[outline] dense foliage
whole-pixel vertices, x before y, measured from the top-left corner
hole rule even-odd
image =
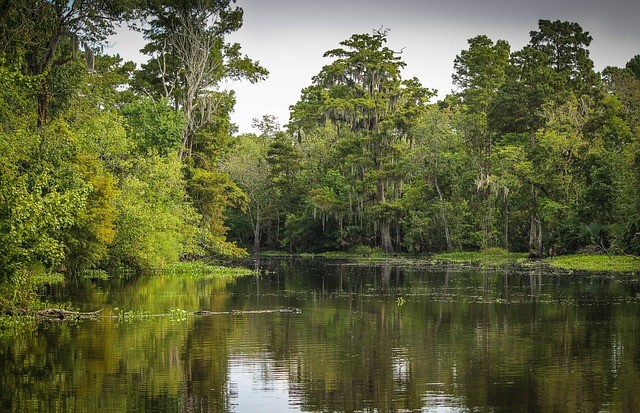
[[[319,72],[291,108],[291,120],[284,131],[270,115],[255,123],[261,133],[236,136],[229,118],[236,96],[220,86],[228,79],[262,80],[268,71],[241,53],[240,45],[226,42],[224,37],[242,27],[242,11],[230,1],[29,1],[3,1],[0,10],[0,280],[13,281],[48,272],[127,267],[142,270],[193,258],[246,255],[241,245],[298,251],[344,250],[375,246],[386,252],[430,252],[498,246],[539,256],[590,249],[640,254],[640,57],[634,57],[625,68],[609,68],[597,74],[587,52],[592,37],[576,23],[541,20],[528,45],[512,53],[508,42],[476,36],[455,60],[453,79],[458,91],[437,103],[428,103],[435,94],[417,79],[402,79],[403,55],[386,47],[387,30],[355,35],[324,55],[334,60]],[[150,59],[139,67],[100,52],[100,44],[124,21],[135,22],[148,41],[143,51]]]
[[[232,237],[245,244],[293,251],[356,250],[362,246],[376,247],[386,252],[431,252],[481,249],[496,246],[537,257],[577,252],[640,253],[639,95],[638,55],[624,68],[609,68],[597,74],[587,51],[592,39],[577,23],[541,20],[528,45],[515,52],[505,40],[494,41],[483,35],[472,38],[454,61],[453,81],[458,90],[437,103],[428,102],[434,94],[415,79],[402,79],[402,55],[386,47],[387,30],[355,35],[341,43],[340,48],[324,53],[334,61],[324,67],[291,108],[291,119],[285,134],[263,117],[260,135],[240,136],[224,164],[255,205],[249,211],[232,215]]]
[[[245,250],[226,240],[225,209],[245,204],[246,196],[218,165],[218,159],[230,146],[232,126],[228,118],[234,102],[233,94],[221,91],[219,85],[225,78],[259,80],[268,74],[264,68],[241,54],[239,45],[225,43],[225,36],[241,27],[243,10],[233,7],[231,1],[202,2],[142,1],[10,1],[0,4],[0,258],[0,281],[16,287],[49,272],[77,273],[86,270],[127,268],[146,270],[197,257],[232,257],[246,254]],[[134,63],[101,53],[100,44],[125,20],[134,21],[145,30],[151,61],[137,70]],[[179,38],[183,41],[206,46],[198,57],[202,70],[194,79],[192,55],[165,40]],[[18,293],[0,303],[9,312],[24,306]],[[158,74],[157,59],[167,63]],[[167,22],[166,15],[177,17]]]

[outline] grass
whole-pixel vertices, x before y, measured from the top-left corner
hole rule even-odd
[[[370,259],[386,259],[394,257],[393,255],[384,253],[378,251],[371,253],[345,252],[346,251],[337,251],[333,252],[324,252],[311,255],[313,256],[334,259],[361,259],[365,258]]]
[[[512,253],[500,248],[491,248],[476,252],[461,252],[441,253],[433,255],[429,261],[434,262],[454,263],[458,264],[467,263],[479,263],[485,266],[500,266],[515,262],[524,262],[527,258],[527,253]],[[379,249],[368,247],[359,247],[347,252],[341,251],[335,252],[307,253],[294,254],[299,257],[310,258],[319,257],[337,259],[344,259],[369,262],[377,260],[388,260],[414,262],[419,262],[425,260],[425,257],[418,256],[411,254],[399,254],[395,255],[382,253]],[[269,256],[286,256],[291,254],[283,253],[275,253],[271,252]]]
[[[500,248],[494,248],[488,249],[478,252],[462,252],[440,253],[429,257],[412,254],[388,254],[382,253],[379,249],[368,247],[358,247],[350,251],[327,252],[317,253],[306,253],[294,254],[298,257],[309,258],[319,257],[324,258],[348,260],[366,264],[378,261],[392,262],[397,265],[411,265],[428,263],[432,264],[441,263],[464,264],[479,264],[483,266],[501,266],[516,262],[524,262],[527,258],[527,253],[512,253]],[[279,254],[271,253],[270,256],[288,256],[292,254],[281,253]]]
[[[368,258],[385,259],[391,257],[392,255],[380,251],[380,249],[368,246],[357,246],[348,251],[329,251],[314,253],[303,252],[301,253],[291,253],[284,251],[278,251],[270,250],[261,252],[259,256],[272,257],[294,256],[305,258],[313,258],[318,257],[336,259],[347,259]]]
[[[388,259],[396,256],[382,252],[378,249],[366,247],[366,249],[359,248],[349,251],[329,251],[313,253],[306,252],[296,253],[292,253],[281,251],[265,251],[260,253],[259,255],[265,257],[289,257],[293,256],[303,258],[317,258],[340,259],[347,259],[351,260],[356,259]]]
[[[501,266],[516,262],[524,262],[527,258],[527,253],[513,253],[500,248],[488,248],[478,252],[460,252],[440,253],[433,256],[433,260],[451,263],[478,263],[484,266]]]
[[[640,258],[620,255],[588,254],[578,254],[553,257],[545,260],[553,267],[569,270],[603,272],[616,272],[629,273],[640,272]]]
[[[555,268],[578,271],[605,272],[640,273],[640,257],[617,255],[577,254],[553,257],[545,259],[544,262]],[[485,267],[498,267],[514,263],[526,263],[528,259],[528,253],[516,253],[507,251],[501,248],[488,248],[475,252],[461,252],[439,253],[432,256],[430,261],[434,263],[471,264],[478,264]],[[355,250],[351,252],[328,252],[313,254],[308,253],[298,254],[296,256],[311,258],[317,257],[368,261],[396,259],[400,260],[417,261],[424,259],[410,255],[391,256],[390,254],[384,254],[375,249],[369,247],[365,250]],[[286,253],[270,253],[271,256],[290,255]]]
[[[97,269],[88,269],[90,270],[86,270],[80,271],[77,275],[77,277],[82,279],[99,280],[105,280],[109,279],[109,275],[106,271]]]
[[[228,277],[240,277],[254,274],[253,270],[241,267],[228,267],[208,264],[201,261],[195,261],[191,262],[181,262],[168,265],[160,269],[153,270],[154,274],[168,275],[184,277],[209,278]]]

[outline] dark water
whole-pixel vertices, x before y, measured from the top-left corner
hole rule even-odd
[[[131,312],[127,319],[107,318],[74,322],[44,322],[0,341],[0,412],[640,412],[640,284],[620,277],[553,274],[539,267],[490,270],[381,264],[361,265],[335,261],[276,259],[259,262],[257,276],[233,280],[209,280],[161,276],[103,281],[71,281],[48,292],[51,302],[70,302],[82,311],[101,309],[111,315],[114,307]],[[303,313],[186,316],[174,309],[215,311],[269,309],[297,306]],[[142,317],[146,314],[168,314],[160,317]]]

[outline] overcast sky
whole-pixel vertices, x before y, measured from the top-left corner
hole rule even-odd
[[[270,71],[268,80],[255,84],[245,83],[226,85],[237,92],[237,103],[232,118],[242,132],[250,132],[252,119],[268,114],[276,116],[282,126],[289,121],[289,106],[297,102],[301,91],[329,60],[322,57],[325,51],[338,47],[338,43],[357,33],[369,33],[383,26],[389,29],[387,47],[403,51],[402,57],[407,65],[403,78],[416,77],[427,87],[438,90],[438,97],[442,98],[452,90],[451,77],[455,56],[468,46],[467,39],[483,34],[495,41],[502,39],[509,42],[512,51],[519,50],[529,41],[529,32],[537,29],[538,19],[575,21],[594,38],[589,49],[597,71],[607,66],[622,66],[640,51],[640,2],[636,0],[394,0],[387,1],[347,0],[238,0],[236,4],[244,9],[244,26],[229,39],[241,43],[243,51]],[[119,53],[127,60],[141,60],[137,52],[142,46],[141,40],[126,36],[118,36],[107,53]]]

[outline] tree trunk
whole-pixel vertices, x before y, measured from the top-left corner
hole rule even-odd
[[[38,112],[37,123],[37,127],[39,128],[45,125],[46,123],[48,108],[50,100],[50,96],[47,85],[42,86],[43,89],[39,95],[37,99],[37,108]]]
[[[540,217],[538,213],[537,219],[538,217],[537,225],[538,223],[538,227],[537,248],[537,253],[539,258],[543,258],[543,233],[542,222]]]
[[[434,183],[439,197],[440,203],[440,209],[441,217],[443,222],[447,247],[447,252],[452,252],[452,243],[447,215],[446,214],[446,205],[441,191],[438,182],[437,177],[434,177]]]
[[[398,251],[402,251],[402,244],[401,229],[400,224],[398,218],[394,219],[394,220],[396,231],[395,237],[396,239],[396,248]]]
[[[391,222],[387,217],[383,217],[379,222],[380,228],[380,243],[382,252],[387,253],[394,253],[394,249],[392,244],[391,229]],[[384,190],[384,186],[383,182],[378,182],[377,187],[376,196],[376,200],[378,205],[385,202],[386,198]]]
[[[531,221],[529,241],[529,247],[530,257],[542,258],[543,254],[543,249],[542,236],[543,232],[541,219],[538,211],[537,198],[537,191],[532,187],[533,199],[533,209],[531,213]]]
[[[508,250],[509,248],[508,231],[509,233],[509,194],[507,191],[505,196],[504,217],[504,225],[503,246],[505,250]]]
[[[530,257],[542,258],[542,227],[541,220],[538,209],[537,195],[537,191],[534,185],[531,185],[532,197],[532,203],[531,222],[529,242]],[[535,148],[536,144],[535,135],[535,130],[531,127],[529,131],[531,149]]]
[[[380,223],[380,240],[382,252],[387,253],[394,253],[394,249],[392,243],[391,233],[390,229],[391,225],[389,220],[385,218]]]
[[[260,205],[256,202],[256,220],[254,230],[254,236],[253,253],[255,254],[259,254],[260,252],[260,247],[261,217]]]
[[[529,254],[530,258],[533,258],[537,255],[535,254],[536,234],[535,213],[531,211],[530,222],[529,246]]]

